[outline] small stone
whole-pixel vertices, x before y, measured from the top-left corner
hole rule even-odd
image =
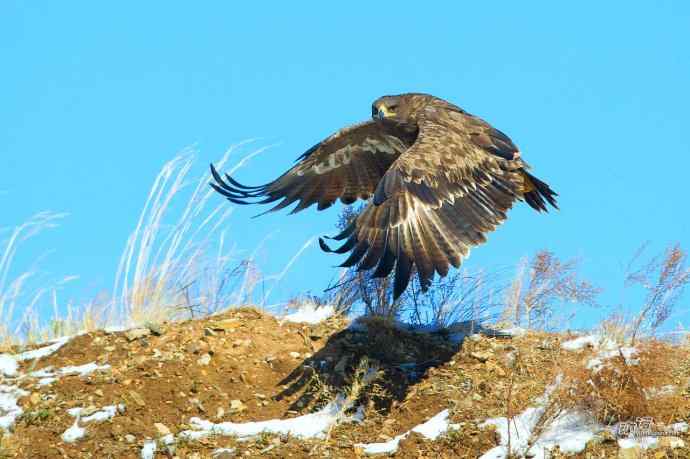
[[[198,364],[204,366],[210,365],[209,364],[211,360],[211,355],[207,353],[203,355],[197,360],[197,362]]]
[[[247,409],[246,405],[239,400],[231,400],[230,405],[230,412],[233,413],[238,413]]]
[[[476,393],[475,392],[472,396],[472,399],[475,401],[482,401],[483,399],[483,398],[480,394]]]
[[[112,346],[105,346],[104,349],[107,352],[111,352],[115,351],[116,347],[111,345]]]
[[[151,335],[151,331],[147,328],[137,328],[129,330],[124,334],[129,342]]]
[[[135,403],[141,407],[146,406],[146,404],[144,400],[141,395],[138,392],[131,390],[128,393],[130,397]]]
[[[232,342],[233,347],[245,347],[250,345],[251,343],[251,339],[237,339]]]
[[[38,404],[41,400],[41,398],[40,393],[36,392],[35,392],[31,394],[30,398],[30,402],[33,406],[34,405]]]
[[[216,419],[222,419],[225,414],[225,410],[223,407],[219,407],[217,408]]]
[[[93,393],[99,397],[103,397],[104,395],[103,391],[100,389],[98,389],[94,391],[95,392]]]
[[[298,352],[294,352],[294,351],[289,353],[290,357],[296,359],[300,358],[301,354]]]
[[[158,336],[162,335],[162,330],[160,324],[153,322],[147,322],[146,321],[145,326],[153,335]]]
[[[484,363],[489,360],[492,356],[492,354],[488,352],[471,352],[470,356],[483,363]]]
[[[132,444],[136,442],[136,438],[134,435],[130,434],[126,434],[124,437],[125,441],[130,444]]]
[[[170,435],[171,433],[170,429],[165,425],[161,423],[154,423],[154,426],[159,436],[163,436]]]
[[[207,336],[215,336],[218,334],[210,328],[206,327],[204,329],[204,335]]]

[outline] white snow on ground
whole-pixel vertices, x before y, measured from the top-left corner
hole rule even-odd
[[[78,419],[81,423],[86,424],[93,422],[103,422],[112,418],[117,414],[125,411],[125,404],[120,404],[118,405],[112,405],[104,407],[86,417],[81,417],[84,409],[80,407],[72,408],[68,410],[69,414]]]
[[[82,417],[82,413],[84,412],[84,408],[78,407],[72,408],[67,411],[72,416],[76,418],[74,424],[63,433],[61,437],[65,442],[70,443],[75,442],[86,435],[86,428],[80,425],[96,422],[103,422],[113,418],[116,414],[124,412],[125,408],[125,404],[121,404],[117,405],[106,406],[85,417]]]
[[[157,448],[156,442],[151,440],[147,440],[144,444],[141,450],[141,459],[154,459]]]
[[[77,366],[68,366],[54,371],[52,367],[48,367],[29,373],[28,376],[39,379],[38,384],[40,386],[48,385],[54,383],[60,376],[67,376],[78,375],[82,377],[97,371],[103,371],[111,368],[109,364],[99,365],[93,362]]]
[[[62,376],[76,375],[83,376],[87,375],[96,371],[101,371],[105,370],[110,369],[110,365],[107,364],[103,365],[98,365],[94,362],[78,366],[70,366],[64,367],[58,370],[58,374]]]
[[[18,399],[29,394],[27,392],[15,386],[5,385],[0,385],[0,428],[7,430],[13,425],[17,417],[22,414],[23,410],[17,403]]]
[[[569,410],[562,413],[546,425],[544,430],[528,450],[528,444],[535,428],[544,414],[550,395],[560,382],[558,377],[556,382],[547,388],[546,393],[536,401],[537,406],[528,408],[522,413],[508,421],[505,417],[486,420],[480,427],[494,425],[500,438],[500,445],[484,454],[480,459],[506,459],[510,454],[520,457],[530,457],[541,459],[548,457],[548,451],[558,446],[563,453],[570,454],[577,454],[584,450],[588,441],[603,428],[585,413]],[[511,452],[507,451],[510,437]]]
[[[527,332],[527,330],[521,327],[509,327],[511,328],[501,329],[497,330],[502,334],[514,337],[519,337],[524,336]]]
[[[580,350],[588,346],[590,346],[594,348],[598,348],[602,342],[602,338],[597,335],[586,335],[565,342],[561,344],[561,348],[565,350],[571,351],[575,351]]]
[[[333,425],[343,421],[352,420],[352,418],[344,417],[343,413],[349,406],[344,396],[341,395],[317,412],[294,418],[242,423],[224,422],[218,424],[195,417],[191,418],[190,423],[194,430],[188,430],[181,432],[179,436],[187,440],[198,440],[212,435],[235,436],[241,438],[257,436],[262,433],[285,434],[301,438],[324,438],[326,433]]]
[[[18,364],[16,359],[10,355],[6,354],[0,354],[0,373],[5,376],[12,377],[16,376],[18,368]]]
[[[637,354],[638,350],[633,347],[625,347],[619,346],[611,340],[597,335],[585,335],[565,342],[560,345],[562,349],[570,351],[578,351],[588,346],[598,351],[597,355],[588,361],[587,368],[596,372],[603,368],[606,360],[622,355],[628,365],[636,365],[640,361],[632,357]]]
[[[330,305],[318,306],[314,303],[306,302],[299,307],[296,311],[284,316],[284,320],[291,322],[314,324],[319,323],[334,315],[335,311],[334,307]]]
[[[603,350],[598,353],[597,356],[589,360],[585,368],[598,372],[603,368],[606,360],[622,355],[627,365],[635,365],[639,363],[639,359],[635,359],[632,357],[638,353],[637,349],[633,347],[621,347],[617,349]]]
[[[63,337],[58,339],[50,341],[52,344],[31,351],[27,351],[13,356],[17,361],[31,360],[45,357],[55,352],[60,348],[66,344],[72,337]]]
[[[18,362],[28,360],[36,359],[48,356],[56,351],[70,340],[70,337],[66,337],[51,341],[49,345],[33,350],[14,355],[6,354],[0,354],[0,376],[6,378],[10,378],[15,381],[26,376],[19,374],[19,370]],[[23,410],[17,404],[18,399],[29,394],[15,385],[6,385],[4,384],[0,386],[0,429],[9,430],[14,423],[17,417],[22,414]]]
[[[412,431],[420,434],[427,439],[431,440],[435,440],[441,435],[451,429],[456,428],[456,426],[449,424],[448,419],[449,414],[448,410],[444,410],[426,422],[415,427],[409,431],[397,436],[388,442],[383,443],[357,444],[356,447],[361,448],[365,455],[390,454],[396,452],[398,449],[400,441],[406,438]]]
[[[72,426],[63,433],[61,437],[64,442],[68,443],[72,443],[84,437],[86,432],[85,428],[79,427],[79,420],[77,419]]]

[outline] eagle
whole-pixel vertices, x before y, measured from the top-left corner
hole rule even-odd
[[[547,183],[532,175],[519,150],[508,136],[482,119],[443,99],[422,93],[381,96],[371,106],[371,119],[339,130],[298,157],[294,166],[271,182],[257,186],[245,186],[227,174],[223,179],[212,164],[213,188],[234,204],[277,204],[264,213],[275,211],[296,203],[291,215],[315,204],[318,210],[327,209],[338,200],[349,205],[360,199],[369,201],[359,215],[339,234],[329,239],[345,242],[333,250],[319,237],[319,243],[323,251],[349,255],[340,267],[354,267],[362,271],[374,270],[373,277],[387,277],[394,269],[393,296],[396,301],[407,287],[412,275],[416,272],[423,292],[427,292],[436,273],[441,277],[447,276],[451,266],[458,269],[473,247],[486,242],[486,235],[508,218],[506,214],[516,201],[524,201],[538,212],[547,211],[547,203],[557,209],[556,194]]]

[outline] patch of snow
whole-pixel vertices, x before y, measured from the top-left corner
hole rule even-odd
[[[119,412],[124,412],[125,407],[122,403],[118,405],[112,405],[104,407],[86,417],[81,417],[84,410],[82,407],[75,407],[67,410],[68,414],[76,418],[74,424],[63,433],[61,438],[67,443],[71,443],[83,438],[86,434],[86,428],[79,425],[81,424],[87,424],[95,422],[104,422],[114,417]]]
[[[57,381],[57,378],[53,377],[47,377],[39,379],[38,384],[38,386],[44,386],[49,385]]]
[[[87,375],[96,371],[100,371],[110,369],[110,365],[107,364],[103,365],[98,365],[94,362],[78,366],[70,366],[64,367],[58,370],[59,374],[63,376],[76,375],[83,376]]]
[[[638,353],[637,349],[633,347],[622,347],[618,348],[603,350],[598,353],[596,357],[589,360],[585,368],[598,372],[603,368],[606,360],[622,355],[627,365],[635,365],[639,364],[639,359],[635,359],[632,357]]]
[[[509,327],[511,328],[502,329],[498,330],[500,333],[509,336],[515,337],[519,337],[524,336],[527,332],[527,330],[521,327]]]
[[[16,355],[13,357],[18,361],[38,359],[51,355],[67,343],[72,337],[63,337],[58,339],[50,341],[52,344],[31,351],[27,351]]]
[[[571,351],[575,351],[580,350],[588,346],[595,348],[599,347],[601,341],[601,337],[597,335],[586,335],[565,342],[561,344],[561,348],[565,350]]]
[[[21,407],[17,404],[19,398],[28,395],[28,392],[21,389],[15,386],[5,385],[0,385],[0,428],[7,430],[13,425],[17,417],[21,415],[23,411]]]
[[[237,452],[235,448],[218,448],[212,452],[212,458],[216,458],[224,453],[229,453],[227,454],[233,455]]]
[[[241,438],[253,437],[262,433],[283,434],[301,438],[324,438],[327,431],[335,424],[344,420],[342,413],[350,406],[343,395],[341,395],[317,412],[285,420],[272,420],[242,423],[224,422],[218,424],[195,417],[191,418],[190,423],[194,430],[188,430],[180,432],[179,436],[188,440],[197,440],[214,435],[235,436]]]
[[[538,459],[543,459],[549,456],[548,452],[558,446],[563,453],[570,454],[577,454],[585,450],[586,444],[604,428],[590,416],[583,412],[572,410],[567,410],[561,413],[546,425],[544,430],[534,442],[531,447],[528,443],[535,428],[544,414],[550,395],[560,382],[559,376],[555,383],[548,387],[544,395],[536,400],[537,406],[528,408],[520,414],[509,421],[506,417],[486,420],[480,427],[495,426],[500,439],[500,445],[484,454],[480,459],[505,459],[513,455],[519,457],[532,457]],[[511,451],[508,451],[509,437]]]
[[[93,422],[103,422],[112,418],[119,412],[124,412],[125,408],[124,404],[117,405],[106,406],[88,416],[81,418],[84,409],[80,407],[71,408],[67,411],[71,416],[75,417],[83,423],[86,424]]]
[[[284,316],[284,320],[291,322],[314,324],[322,322],[335,314],[335,308],[330,305],[318,306],[313,303],[308,302],[301,305],[296,311]]]
[[[63,433],[61,437],[64,442],[68,443],[72,443],[77,441],[85,436],[86,432],[85,428],[79,427],[79,420],[77,419],[72,426]]]
[[[162,444],[167,446],[172,445],[175,443],[175,439],[174,435],[171,433],[160,438],[160,441]]]
[[[9,377],[13,377],[17,375],[18,365],[17,360],[13,356],[6,354],[0,354],[0,373],[5,376]]]
[[[146,440],[141,450],[141,459],[154,459],[157,448],[156,442],[151,440]]]
[[[388,454],[395,453],[398,449],[399,443],[413,432],[418,433],[427,439],[431,440],[435,440],[442,434],[456,426],[449,424],[448,419],[449,414],[448,410],[444,410],[426,422],[415,427],[409,431],[397,436],[391,440],[383,443],[357,444],[356,447],[362,448],[362,452],[366,455]]]

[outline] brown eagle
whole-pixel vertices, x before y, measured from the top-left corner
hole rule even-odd
[[[359,270],[375,269],[373,277],[386,277],[395,267],[394,298],[398,298],[407,287],[412,274],[416,269],[423,292],[428,289],[435,273],[446,277],[450,266],[459,267],[471,248],[486,241],[485,234],[493,230],[506,219],[506,213],[516,200],[523,200],[537,211],[547,211],[547,203],[557,208],[554,191],[545,183],[529,173],[529,167],[510,138],[481,119],[442,99],[427,94],[409,93],[378,98],[372,105],[372,119],[340,130],[314,146],[298,157],[295,165],[275,180],[261,186],[244,186],[226,174],[226,181],[210,166],[215,182],[210,185],[233,203],[243,204],[279,202],[267,212],[278,210],[297,202],[292,214],[318,203],[318,210],[329,208],[337,199],[346,204],[374,197],[357,218],[343,231],[332,239],[346,241],[333,251],[320,239],[321,249],[341,254],[351,252],[342,267],[358,266]]]

